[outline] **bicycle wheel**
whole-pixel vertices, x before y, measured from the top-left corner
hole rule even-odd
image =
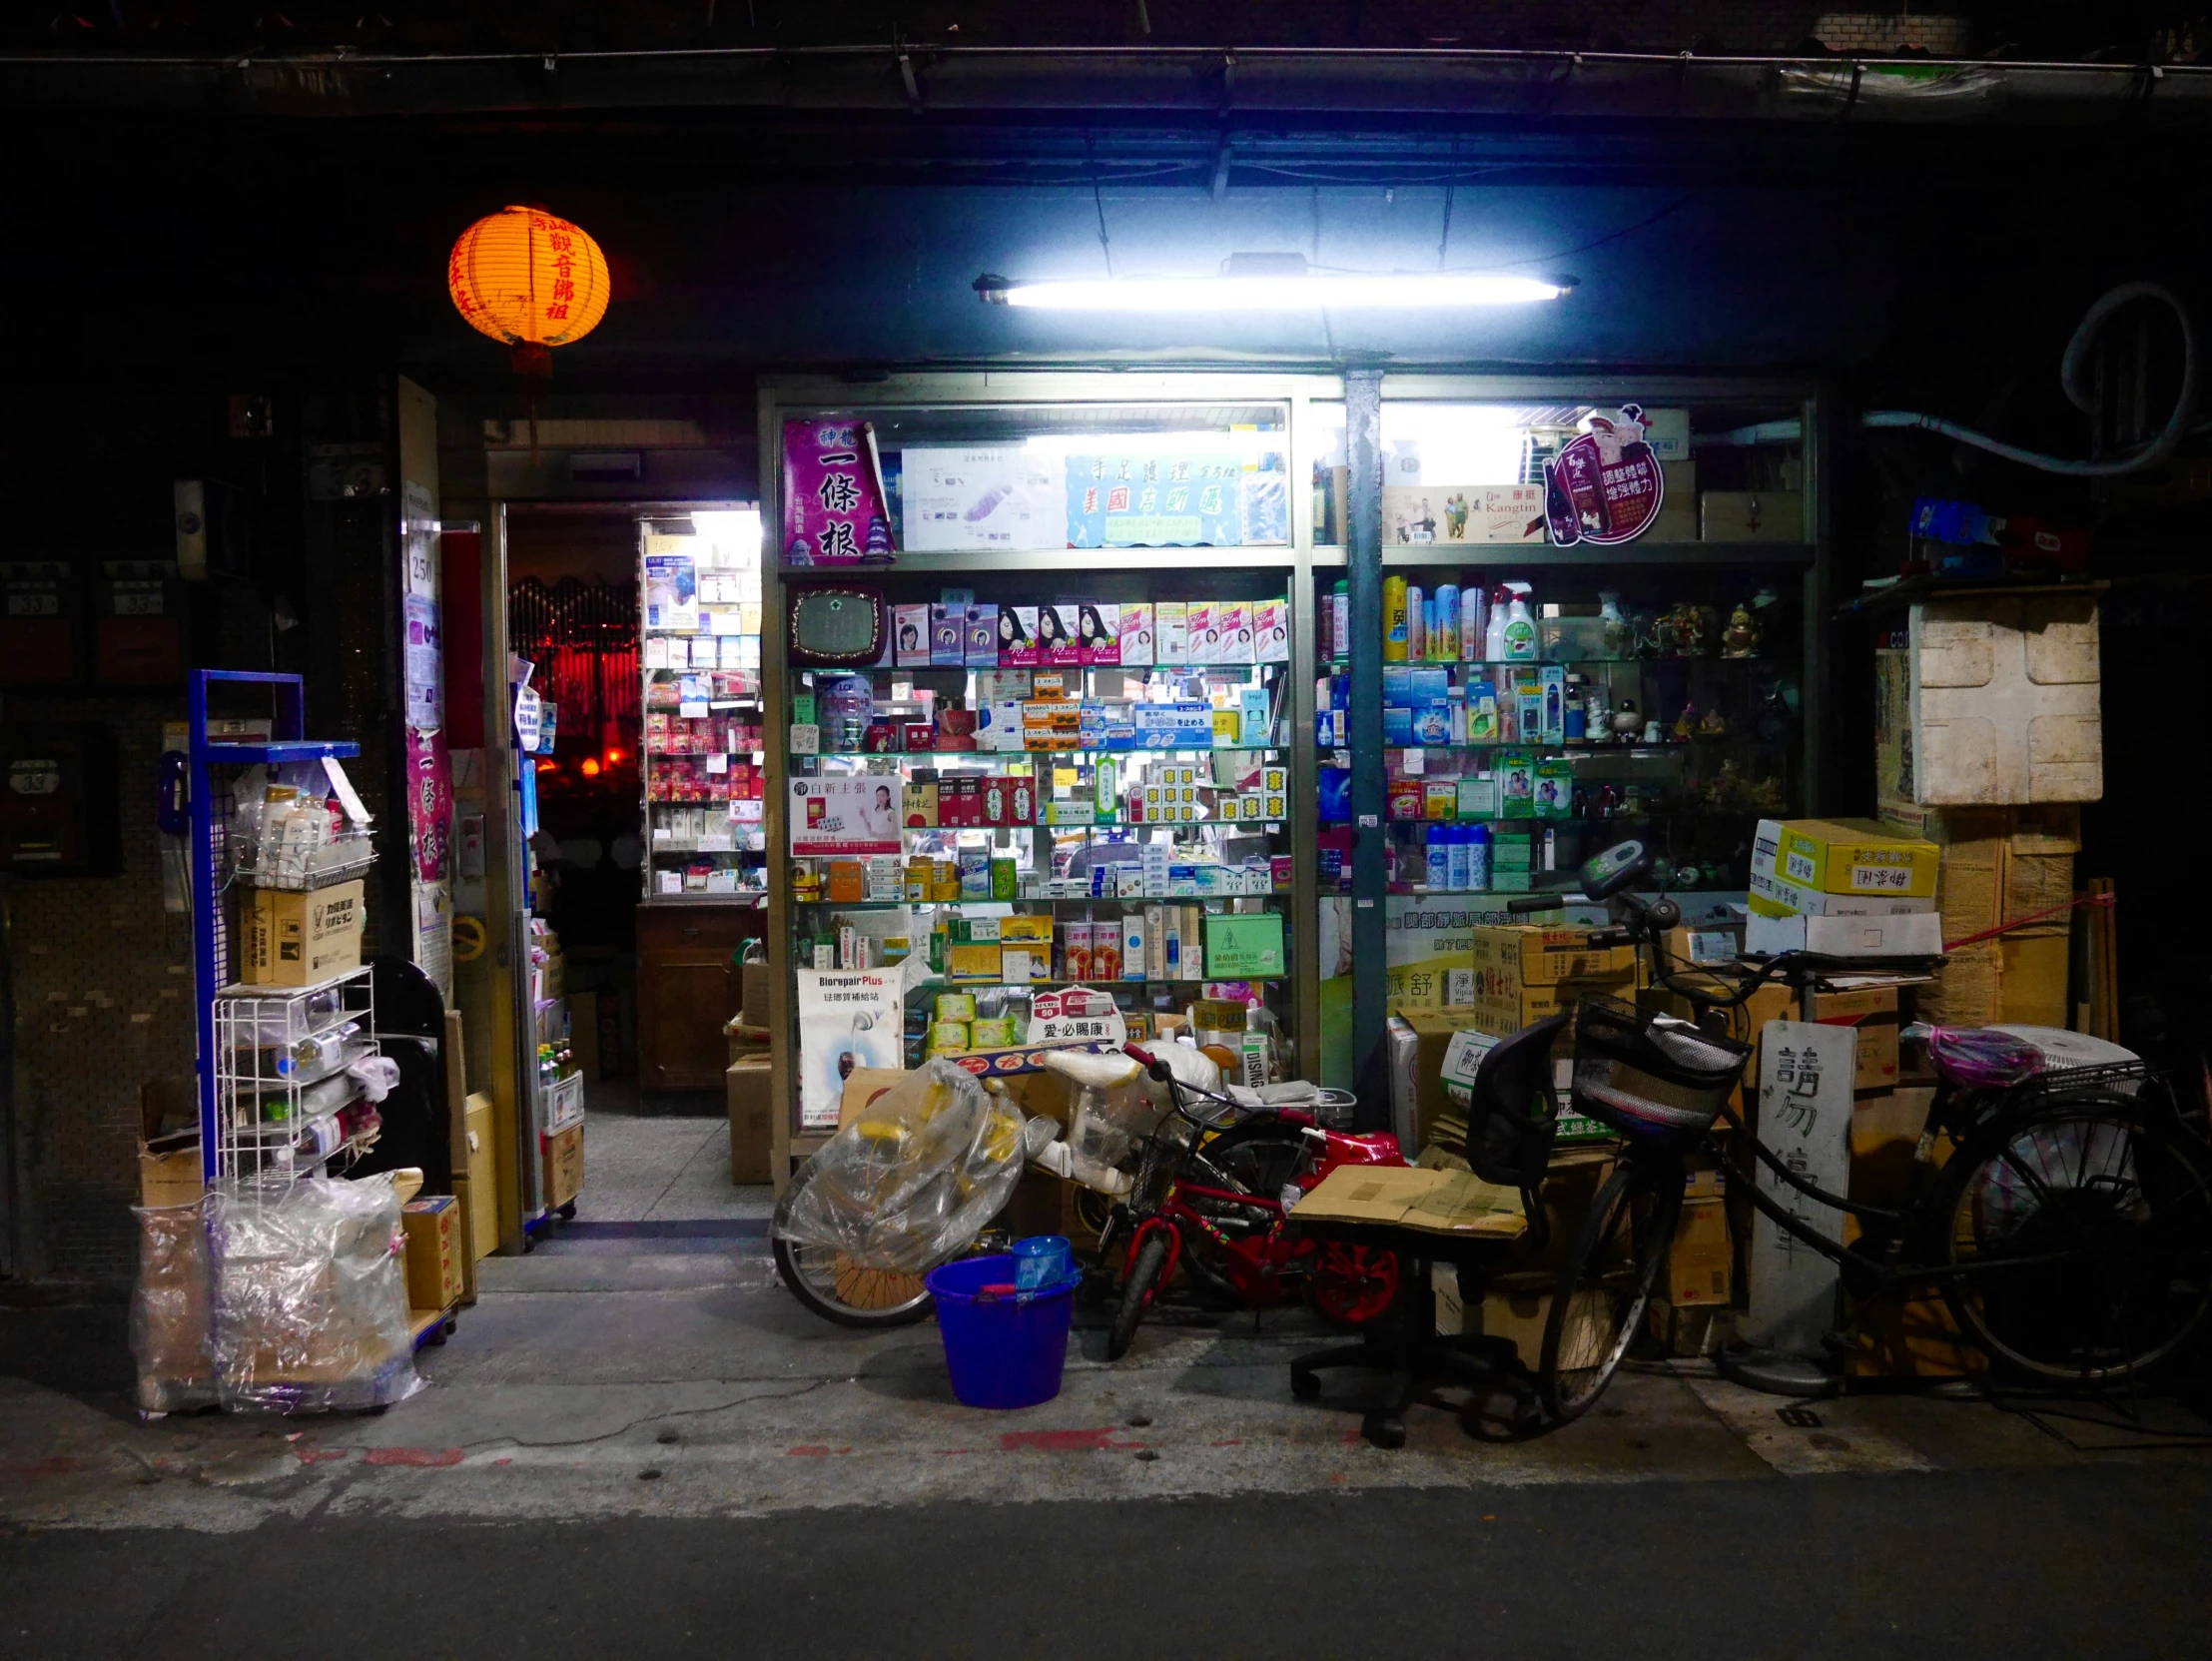
[[[774,1233],[772,1225],[772,1252],[778,1273],[792,1293],[813,1312],[840,1325],[863,1328],[890,1328],[927,1319],[934,1305],[923,1276],[861,1264],[846,1252],[812,1244],[789,1241]],[[811,1165],[796,1174],[779,1214],[811,1179]]]
[[[1168,1246],[1166,1238],[1156,1232],[1140,1244],[1121,1290],[1108,1333],[1107,1358],[1115,1361],[1125,1355],[1137,1327],[1155,1299],[1166,1260]]]
[[[1684,1185],[1683,1166],[1678,1152],[1629,1154],[1603,1184],[1561,1273],[1545,1326],[1537,1386],[1546,1410],[1561,1424],[1579,1416],[1605,1391],[1634,1339],[1679,1221]]]
[[[1185,1179],[1206,1187],[1224,1188],[1273,1199],[1305,1169],[1310,1158],[1307,1142],[1296,1127],[1260,1121],[1234,1127],[1204,1143],[1185,1173]],[[1231,1270],[1232,1246],[1201,1228],[1185,1228],[1182,1260],[1200,1297],[1218,1306],[1238,1307],[1248,1303]],[[1263,1234],[1277,1220],[1275,1211],[1186,1197],[1183,1203],[1232,1241],[1251,1233]]]
[[[2212,1312],[2212,1160],[2186,1131],[2161,1123],[2142,1102],[2111,1097],[2067,1102],[2002,1118],[1971,1135],[1947,1163],[1935,1192],[1929,1260],[1967,1271],[1941,1281],[1946,1301],[1963,1331],[1995,1361],[2043,1379],[2087,1385],[2148,1370],[2180,1349]]]

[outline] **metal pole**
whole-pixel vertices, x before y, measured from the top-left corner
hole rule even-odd
[[[1353,949],[1353,1076],[1362,1093],[1362,1129],[1382,1129],[1390,1122],[1383,1091],[1382,1045],[1387,1015],[1386,841],[1381,659],[1382,632],[1380,367],[1350,369],[1345,376],[1346,436],[1349,471],[1346,510],[1347,573],[1350,604],[1350,724],[1353,849],[1351,930]]]

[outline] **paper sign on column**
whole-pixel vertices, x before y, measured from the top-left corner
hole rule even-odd
[[[1831,1193],[1843,1194],[1849,1179],[1849,1138],[1857,1039],[1852,1028],[1800,1022],[1770,1022],[1762,1029],[1758,1133],[1762,1142],[1797,1176]],[[1755,1343],[1794,1354],[1820,1355],[1825,1334],[1836,1326],[1840,1270],[1835,1262],[1761,1213],[1755,1215],[1749,1260],[1750,1304],[1742,1334]],[[1759,1190],[1818,1234],[1841,1245],[1843,1214],[1789,1188],[1763,1164],[1758,1167]]]

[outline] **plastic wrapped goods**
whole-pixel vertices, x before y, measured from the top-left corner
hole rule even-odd
[[[185,1206],[134,1209],[140,1224],[140,1259],[130,1316],[130,1340],[137,1371],[137,1405],[150,1415],[214,1405],[218,1398],[214,1368],[209,1244],[205,1201]]]
[[[208,1198],[214,1268],[214,1364],[220,1398],[226,1407],[257,1406],[289,1411],[367,1408],[402,1400],[421,1386],[415,1369],[404,1279],[401,1204],[389,1174],[356,1181],[308,1179],[280,1191],[222,1188]]]
[[[1032,1152],[1023,1115],[1004,1098],[988,1093],[971,1074],[945,1061],[931,1061],[875,1100],[812,1158],[802,1180],[788,1188],[773,1218],[777,1238],[845,1253],[862,1265],[920,1275],[964,1249],[1006,1206]],[[1040,1133],[1057,1130],[1048,1119],[1034,1122]]]

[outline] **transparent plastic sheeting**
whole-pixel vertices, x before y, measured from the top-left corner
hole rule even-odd
[[[228,1408],[255,1406],[290,1412],[368,1408],[403,1400],[418,1389],[404,1280],[401,1203],[388,1175],[354,1181],[308,1179],[277,1190],[219,1187],[197,1206],[141,1210],[141,1272],[131,1320],[142,1411],[166,1411],[216,1400]]]
[[[838,1132],[810,1161],[805,1179],[791,1186],[777,1207],[773,1226],[777,1238],[846,1254],[867,1267],[918,1275],[962,1251],[1006,1206],[1030,1158],[1058,1136],[1059,1127],[1047,1118],[1026,1122],[1020,1111],[959,1067],[936,1059],[885,1092]]]

